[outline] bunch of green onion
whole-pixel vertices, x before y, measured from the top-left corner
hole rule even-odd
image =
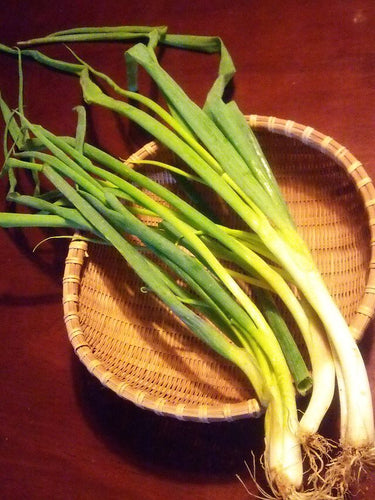
[[[0,213],[0,227],[29,226],[69,227],[117,249],[148,287],[204,342],[243,371],[249,380],[265,413],[265,446],[264,465],[269,485],[275,498],[343,498],[362,465],[374,463],[374,427],[370,388],[363,360],[346,323],[328,291],[306,245],[298,233],[269,166],[254,135],[234,101],[224,102],[223,94],[235,71],[230,55],[219,38],[168,34],[166,27],[114,27],[67,30],[21,44],[106,40],[137,41],[125,54],[129,89],[122,89],[109,77],[78,58],[75,64],[53,59],[33,49],[13,49],[0,44],[0,50],[19,56],[20,97],[17,111],[12,111],[2,98],[0,103],[5,125],[3,174],[8,174],[10,188],[7,199],[33,209],[34,213]],[[137,123],[179,159],[178,166],[150,160],[142,162],[167,171],[182,188],[194,194],[194,204],[138,170],[85,141],[85,108],[79,105],[77,131],[75,137],[59,137],[28,120],[23,111],[21,57],[31,57],[40,63],[78,76],[86,104],[102,106]],[[194,104],[159,63],[155,52],[159,44],[221,54],[219,72],[202,109]],[[331,445],[319,433],[321,423],[331,404],[337,382],[339,388],[341,415],[341,431],[339,447],[331,460]],[[199,188],[211,191],[229,206],[247,229],[228,228],[223,221],[216,220],[199,200]],[[166,108],[137,92],[137,66],[141,66],[157,85],[165,99]],[[308,358],[305,362],[274,300],[275,295],[284,304],[303,338]],[[20,169],[31,170],[36,183],[34,195],[18,193],[16,172]],[[308,395],[309,401],[302,418],[298,418],[296,394]],[[53,189],[41,193],[41,177],[46,177]],[[100,88],[99,83],[110,90],[114,97]],[[151,225],[144,222],[143,215],[155,222]],[[304,470],[303,460],[307,456],[308,470]]]

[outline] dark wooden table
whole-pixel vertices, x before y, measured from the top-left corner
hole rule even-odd
[[[0,368],[1,386],[0,409],[0,498],[5,499],[75,499],[174,500],[243,499],[249,497],[234,475],[248,477],[242,460],[251,460],[250,450],[261,448],[262,420],[209,425],[188,423],[159,417],[118,399],[87,374],[75,357],[66,336],[61,304],[61,280],[67,244],[64,240],[50,240],[33,253],[33,246],[49,233],[37,230],[21,232],[0,230]],[[351,150],[364,164],[369,174],[375,178],[375,4],[373,0],[351,1],[250,0],[194,2],[188,0],[131,2],[112,0],[96,2],[86,0],[50,2],[32,0],[28,2],[9,2],[1,9],[0,42],[11,45],[20,40],[75,26],[128,24],[153,25],[167,24],[172,32],[219,35],[225,42],[238,69],[234,87],[235,97],[244,112],[272,115],[306,124],[332,136]],[[80,102],[80,91],[76,80],[25,61],[25,99],[28,117],[61,134],[74,133],[76,115],[70,110]],[[196,101],[201,104],[216,73],[217,57],[166,50],[163,54],[163,63]],[[133,126],[121,125],[105,113],[95,110],[90,118],[92,137],[124,158],[146,140]],[[99,44],[94,46],[74,45],[77,51],[119,80],[124,81],[124,67],[118,45]],[[17,105],[17,71],[15,59],[0,54],[0,90],[12,107]],[[372,383],[375,388],[375,350],[372,340],[375,330],[371,324],[361,345]],[[363,491],[357,498],[371,499],[375,481],[370,478],[363,482]],[[47,53],[66,56],[65,48],[47,47]],[[4,182],[1,186],[1,200],[6,190]],[[249,478],[249,489],[256,492]]]

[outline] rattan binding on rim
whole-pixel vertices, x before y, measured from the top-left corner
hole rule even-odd
[[[163,415],[184,419],[206,422],[258,416],[259,407],[247,382],[238,370],[211,352],[149,294],[142,293],[142,285],[119,256],[112,249],[99,245],[89,245],[76,238],[69,247],[63,282],[64,317],[70,341],[81,362],[108,388],[139,406]],[[330,289],[350,324],[355,339],[360,339],[373,315],[375,300],[374,264],[375,220],[375,189],[362,164],[344,147],[331,138],[309,127],[272,117],[250,115],[248,119],[271,163],[299,228],[306,238]],[[146,145],[127,161],[166,154],[155,142]]]

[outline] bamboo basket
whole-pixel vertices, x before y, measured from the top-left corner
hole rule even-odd
[[[69,247],[63,282],[63,300],[65,321],[70,341],[79,358],[89,371],[111,390],[141,407],[163,415],[204,422],[227,420],[259,416],[260,409],[248,382],[240,372],[205,346],[150,293],[143,293],[142,284],[119,255],[111,248],[74,239]],[[374,257],[375,189],[362,164],[344,147],[331,138],[309,127],[277,118],[252,115],[247,118],[270,162],[299,229],[307,241],[328,286],[350,325],[354,338],[360,340],[374,312]],[[166,151],[152,141],[132,156],[129,160],[149,158],[165,159]]]

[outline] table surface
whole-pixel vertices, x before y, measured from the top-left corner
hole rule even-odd
[[[67,339],[61,305],[61,281],[67,245],[65,240],[50,240],[33,253],[33,246],[47,234],[41,230],[13,231],[0,230],[0,325],[1,332],[0,365],[1,387],[0,410],[0,497],[7,499],[100,499],[153,500],[169,498],[178,500],[243,499],[249,496],[236,477],[237,472],[245,479],[251,491],[256,491],[244,465],[244,459],[251,461],[251,451],[262,448],[262,420],[205,425],[163,418],[138,408],[114,396],[87,373],[75,356]],[[11,45],[17,41],[76,26],[133,25],[169,25],[170,32],[221,36],[234,60],[237,70],[233,89],[235,97],[243,112],[277,116],[309,125],[333,137],[352,151],[364,164],[370,176],[375,177],[375,4],[373,0],[351,1],[250,0],[197,2],[186,0],[172,1],[124,2],[109,0],[94,3],[87,0],[49,2],[32,0],[28,2],[12,2],[12,8],[1,9],[0,42]],[[74,133],[75,115],[72,108],[81,102],[79,86],[73,78],[47,70],[29,61],[25,61],[25,101],[28,117],[61,134]],[[162,53],[163,63],[196,102],[201,104],[217,70],[218,57],[199,54],[186,54],[168,48]],[[145,142],[145,136],[136,129],[95,109],[90,116],[91,135],[123,158]],[[120,81],[124,81],[125,73],[119,44],[74,45],[75,50]],[[17,106],[17,67],[14,58],[0,54],[0,91],[12,106]],[[372,383],[375,388],[375,348],[372,341],[375,331],[372,323],[361,344]],[[370,476],[363,483],[363,491],[355,498],[370,499],[375,482]],[[45,47],[47,53],[67,56],[65,47]],[[5,195],[6,187],[2,180],[1,195]]]

